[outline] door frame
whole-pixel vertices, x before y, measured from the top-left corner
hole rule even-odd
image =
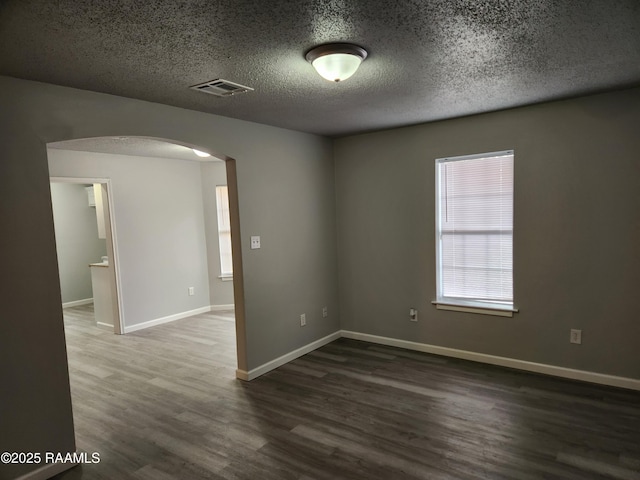
[[[124,334],[124,318],[122,309],[121,292],[121,284],[115,220],[113,200],[113,191],[111,183],[111,179],[99,177],[50,177],[50,183],[91,184],[100,184],[105,186],[107,195],[107,214],[105,218],[106,239],[109,262],[113,267],[111,282],[114,289],[116,306],[114,312],[117,318],[114,319],[114,334]]]

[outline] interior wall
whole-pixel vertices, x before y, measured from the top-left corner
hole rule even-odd
[[[236,156],[242,239],[242,260],[244,267],[244,283],[247,336],[247,359],[250,370],[339,330],[335,209],[334,166],[330,141],[316,136],[273,129],[270,133],[266,130],[251,138],[257,148],[252,152]],[[250,250],[250,236],[261,236],[261,249]],[[300,327],[300,316],[306,313],[306,327]],[[328,318],[322,318],[322,306],[328,306]]]
[[[2,387],[0,413],[0,452],[41,452],[54,451],[69,452],[75,450],[61,301],[55,246],[55,240],[45,145],[19,117],[5,117],[6,111],[3,107],[0,111],[0,221],[3,233],[0,237],[0,281],[3,286],[0,290],[0,383]],[[39,466],[0,463],[0,479],[14,479]]]
[[[130,327],[142,323],[210,306],[203,206],[199,163],[190,161],[49,149],[49,171],[53,177],[83,177],[106,178],[111,179],[113,209],[121,286],[120,291],[124,327]],[[194,296],[188,294],[188,287],[194,287]]]
[[[220,278],[221,272],[217,215],[216,186],[227,185],[227,176],[225,163],[212,161],[200,163],[202,179],[202,192],[204,204],[204,214],[207,243],[209,293],[212,306],[229,305],[234,303],[233,283],[229,281],[224,281]]]
[[[39,140],[47,142],[102,136],[137,136],[157,138],[203,148],[222,158],[229,157],[235,159],[240,227],[234,234],[241,243],[244,274],[241,284],[245,307],[246,339],[246,368],[250,370],[339,330],[337,287],[334,169],[331,141],[319,136],[142,101],[0,76],[3,107],[2,115],[9,122],[21,117]],[[248,239],[252,235],[262,236],[262,249],[251,251]],[[301,313],[307,313],[307,326],[301,329],[299,317]],[[321,319],[322,306],[328,306],[329,317]]]
[[[50,192],[45,143],[100,136],[147,136],[197,146],[235,159],[234,172],[237,179],[239,226],[233,233],[241,248],[243,271],[234,287],[242,287],[236,298],[243,298],[242,322],[239,326],[239,367],[248,371],[340,329],[337,287],[334,169],[331,142],[321,137],[163,105],[0,76],[1,171],[0,182],[3,234],[1,253],[6,258],[0,276],[4,288],[0,310],[5,321],[0,322],[0,352],[3,392],[3,409],[13,412],[11,416],[1,415],[1,451],[72,451],[74,447],[72,422]],[[1,474],[12,478],[33,468],[29,465],[15,468],[2,466]],[[250,235],[262,236],[262,249],[249,250]],[[299,316],[307,312],[307,327],[300,327]],[[115,211],[116,229],[120,229],[121,211]],[[329,318],[321,318],[321,306],[328,306]],[[114,178],[114,199],[120,195]],[[155,292],[154,302],[162,293]]]
[[[640,334],[640,304],[637,300],[637,288],[640,283],[640,221],[640,134],[640,88],[617,92],[345,138],[336,141],[335,148],[341,313],[343,329],[398,339],[631,378],[640,379],[640,361],[636,344]],[[437,310],[431,303],[435,298],[435,158],[497,151],[515,149],[514,228],[514,306],[521,311],[510,318]],[[582,345],[569,344],[569,330],[582,329]],[[419,309],[419,322],[409,322],[409,308]]]
[[[88,264],[102,261],[101,257],[107,255],[106,240],[98,238],[98,233],[95,207],[89,207],[88,196],[84,185],[67,183],[51,183],[51,191],[57,251],[58,267],[60,276],[62,304],[93,298],[91,274]]]

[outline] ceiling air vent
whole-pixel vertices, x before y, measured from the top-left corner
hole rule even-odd
[[[207,82],[192,86],[191,89],[214,95],[223,97],[254,90],[253,88],[245,86],[222,79],[217,79]]]

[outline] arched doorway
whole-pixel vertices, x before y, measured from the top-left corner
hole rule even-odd
[[[197,155],[193,149],[207,152],[206,148],[158,138],[121,137],[97,137],[48,143],[50,176],[70,182],[98,180],[108,186],[108,203],[113,226],[113,247],[109,253],[113,259],[116,306],[119,317],[119,333],[126,333],[166,322],[209,308],[234,306],[238,369],[242,369],[246,358],[244,344],[244,317],[237,189],[235,173],[235,160],[213,152],[206,158]],[[233,281],[223,277],[220,267],[217,215],[215,207],[215,186],[228,184],[230,228],[233,247]],[[158,267],[157,262],[177,264],[173,273],[164,275],[166,281],[162,283],[163,269]],[[214,283],[221,288],[226,288],[226,301],[212,293]],[[143,308],[139,305],[151,305],[156,297],[163,297],[157,302],[165,305]],[[198,216],[205,217],[205,224],[194,227]],[[173,224],[166,227],[161,223],[172,215]],[[159,202],[165,210],[151,208]],[[175,181],[183,182],[174,188],[169,185]],[[173,257],[183,253],[186,257],[177,260]],[[204,302],[207,295],[215,301]],[[191,195],[191,204],[183,198]],[[188,213],[180,218],[180,209]],[[183,177],[189,177],[192,183],[185,182]],[[199,295],[201,302],[194,302]],[[133,285],[135,295],[130,294]]]

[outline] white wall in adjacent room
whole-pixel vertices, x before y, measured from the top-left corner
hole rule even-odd
[[[56,177],[78,177],[107,178],[111,179],[113,208],[112,217],[115,227],[121,283],[120,290],[125,328],[131,326],[209,306],[209,293],[206,246],[200,171],[199,163],[190,161],[50,149],[48,153],[50,174]],[[188,294],[188,287],[194,287],[194,296]]]
[[[62,304],[93,298],[89,263],[100,262],[102,256],[107,256],[106,240],[98,238],[98,233],[95,207],[90,207],[84,184],[60,183],[52,182],[51,191],[55,230],[58,265],[60,275]]]

